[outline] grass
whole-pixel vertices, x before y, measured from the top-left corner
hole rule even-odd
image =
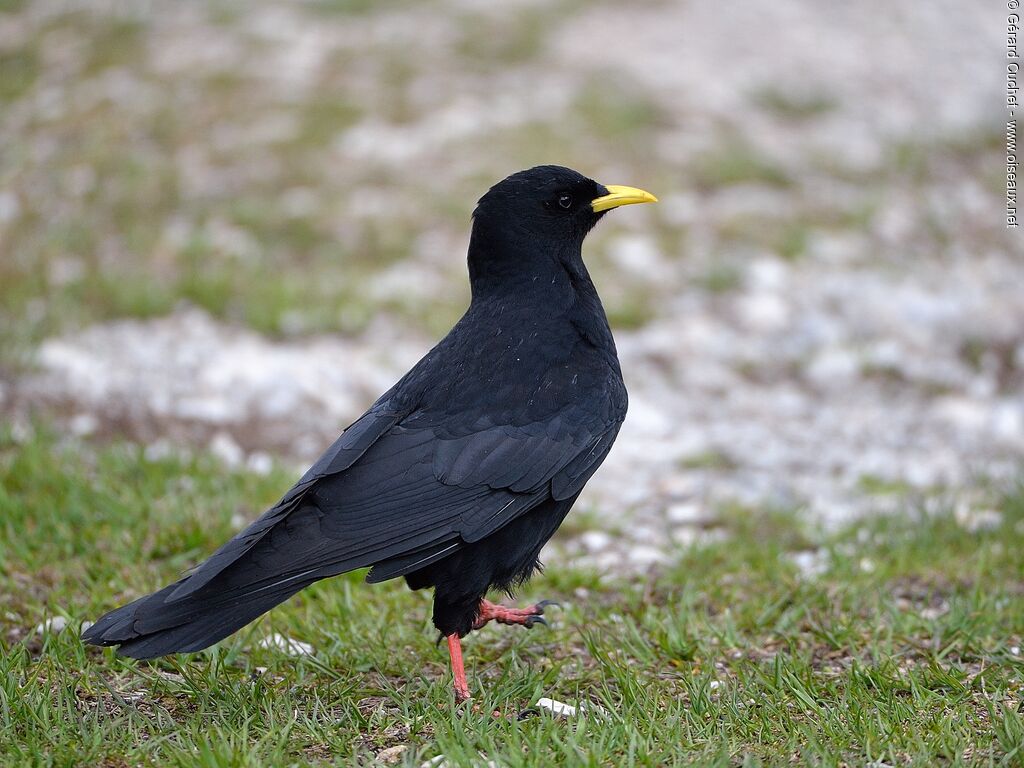
[[[950,512],[881,518],[832,533],[811,528],[796,512],[724,510],[725,538],[678,550],[673,562],[643,577],[605,577],[558,556],[522,596],[563,601],[552,630],[488,627],[465,644],[477,709],[453,710],[446,656],[429,622],[430,597],[396,583],[367,587],[358,573],[315,586],[209,652],[140,664],[78,642],[78,624],[175,578],[277,498],[294,478],[279,469],[266,476],[226,470],[208,456],[150,461],[136,445],[66,442],[45,431],[17,437],[0,424],[0,765],[371,765],[385,749],[413,767],[442,754],[450,765],[919,765],[1023,765],[1024,489],[993,503],[1003,516],[997,528],[967,533]],[[0,105],[7,120],[0,269],[0,372],[6,375],[41,338],[107,319],[164,315],[183,300],[265,333],[358,332],[386,313],[434,335],[446,331],[466,298],[463,255],[431,246],[465,236],[473,201],[504,171],[553,160],[665,195],[692,190],[701,205],[740,186],[779,200],[781,213],[737,212],[705,233],[696,221],[684,232],[658,206],[601,224],[587,247],[613,325],[640,328],[681,285],[625,276],[608,253],[619,226],[653,237],[668,260],[696,249],[721,255],[692,287],[715,295],[742,287],[744,253],[767,251],[798,263],[822,234],[870,232],[894,191],[973,178],[1001,190],[990,156],[1001,140],[995,132],[893,143],[881,168],[846,167],[832,154],[800,164],[769,155],[727,125],[690,159],[663,164],[659,149],[681,118],[621,73],[581,68],[567,107],[442,146],[399,167],[339,154],[339,139],[366,119],[412,130],[460,97],[503,91],[558,79],[557,31],[592,6],[567,0],[504,18],[482,9],[461,11],[430,51],[376,39],[334,50],[303,76],[308,89],[273,86],[261,63],[287,47],[256,38],[235,4],[214,4],[209,12],[229,64],[166,72],[167,22],[100,11],[57,13],[0,54]],[[839,108],[826,94],[769,89],[751,95],[762,111],[795,129]],[[366,0],[311,0],[292,9],[339,31],[381,7]],[[530,711],[540,695],[602,708],[605,716],[563,721]],[[422,264],[443,286],[428,292],[381,291],[380,279]],[[1011,371],[1011,349],[967,342],[961,354],[971,367]],[[299,659],[258,645],[272,631],[313,644],[317,654]],[[929,222],[916,248],[941,253],[958,222]],[[608,523],[581,506],[562,528],[565,538]],[[897,503],[907,488],[865,475],[860,490]],[[684,469],[728,469],[730,456],[709,451],[683,460]],[[66,617],[72,630],[38,633],[33,628],[51,616]],[[820,198],[821,180],[849,185],[848,195]],[[979,218],[971,243],[1000,246]],[[821,564],[813,578],[800,573],[801,553]],[[0,0],[0,12],[21,13],[22,0]],[[384,4],[385,13],[410,6],[402,0]]]
[[[129,661],[81,644],[74,631],[35,633],[32,628],[50,616],[65,615],[73,625],[169,581],[232,533],[232,515],[253,516],[284,489],[291,478],[278,470],[266,476],[226,471],[206,456],[150,461],[132,444],[97,446],[60,442],[42,430],[31,436],[0,435],[0,765],[370,765],[377,753],[397,746],[406,766],[443,754],[451,765],[481,765],[482,755],[500,765],[864,765],[1020,765],[1024,731],[1021,712],[1024,621],[1024,490],[1002,499],[1000,526],[969,535],[945,512],[881,518],[830,535],[806,526],[794,514],[734,510],[726,513],[727,540],[678,551],[676,562],[645,578],[611,580],[557,561],[523,595],[563,600],[552,630],[488,627],[465,643],[477,708],[454,711],[444,655],[429,624],[429,595],[409,592],[399,582],[368,588],[357,573],[317,585],[211,651],[149,663]],[[605,714],[566,721],[530,711],[539,696],[600,707]],[[299,659],[256,644],[270,630],[311,643],[318,652]],[[813,548],[827,565],[813,580],[801,576],[790,555]]]
[[[804,121],[813,119],[832,112],[837,106],[835,100],[826,93],[814,91],[804,92],[789,92],[770,87],[761,89],[753,94],[753,101],[763,109],[779,118],[794,121]]]
[[[692,182],[699,189],[712,189],[744,183],[761,184],[769,187],[784,188],[792,185],[793,181],[782,167],[763,155],[743,140],[733,138],[696,158],[692,170]]]

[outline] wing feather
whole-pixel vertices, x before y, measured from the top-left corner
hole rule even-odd
[[[474,414],[457,423],[449,413],[397,408],[386,396],[342,434],[278,504],[222,548],[171,591],[168,601],[190,595],[221,573],[230,581],[229,565],[251,550],[261,569],[255,580],[251,571],[246,577],[253,588],[271,588],[298,579],[320,578],[362,567],[377,566],[371,576],[374,581],[401,575],[485,537],[547,499],[563,500],[576,495],[603,460],[618,430],[624,410],[624,392],[613,389],[572,399],[558,411],[538,414],[533,419],[504,413],[500,424],[492,416]],[[257,552],[252,549],[270,533],[271,537]],[[604,402],[622,396],[623,403]]]

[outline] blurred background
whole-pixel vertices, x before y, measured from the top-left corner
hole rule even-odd
[[[784,0],[750,9],[704,0],[623,3],[519,0],[160,2],[100,0],[2,0],[0,12],[0,409],[15,443],[44,428],[87,445],[129,439],[153,459],[184,451],[210,451],[224,463],[258,472],[306,464],[458,319],[469,299],[464,260],[473,205],[491,183],[538,162],[568,165],[603,182],[636,185],[658,194],[661,204],[617,211],[589,237],[586,254],[617,336],[632,407],[619,442],[555,546],[599,568],[648,568],[682,545],[718,534],[721,509],[796,509],[826,527],[865,513],[939,503],[969,529],[992,524],[987,494],[1020,476],[1024,431],[1024,268],[1020,236],[1003,228],[1003,12],[982,2],[850,3]]]

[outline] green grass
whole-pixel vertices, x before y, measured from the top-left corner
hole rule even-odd
[[[837,106],[836,101],[825,92],[789,92],[770,87],[759,90],[752,95],[755,103],[768,112],[782,119],[794,121],[801,121],[810,120],[832,112]]]
[[[947,514],[914,512],[826,535],[789,514],[745,509],[725,512],[726,541],[678,551],[677,562],[646,578],[610,580],[557,561],[527,588],[523,598],[551,597],[566,603],[550,630],[489,627],[467,640],[467,664],[478,708],[454,710],[444,654],[429,623],[429,597],[394,583],[369,587],[355,574],[317,585],[211,651],[149,663],[132,662],[81,644],[73,630],[37,635],[31,629],[48,616],[66,615],[73,625],[169,581],[232,533],[232,515],[254,516],[286,487],[291,478],[278,470],[266,477],[224,470],[210,458],[149,460],[133,445],[95,446],[61,442],[43,432],[21,440],[0,434],[0,759],[1,765],[368,765],[382,749],[404,745],[406,766],[443,754],[453,766],[481,764],[481,754],[501,765],[865,765],[1020,765],[1024,732],[1021,710],[1024,624],[1024,491],[1001,500],[1002,524],[993,530],[968,535]],[[605,716],[564,721],[528,712],[539,696],[600,706]],[[297,659],[255,645],[270,630],[314,644],[316,656]],[[819,550],[828,566],[815,580],[802,579],[788,555],[810,548]]]
[[[753,184],[762,184],[769,187],[784,188],[792,185],[793,181],[785,170],[775,162],[759,153],[756,149],[741,139],[733,137],[723,141],[720,145],[695,159],[692,170],[692,181],[695,186],[702,189],[715,189],[732,185],[748,183]]]

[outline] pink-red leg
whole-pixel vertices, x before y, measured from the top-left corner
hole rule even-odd
[[[447,636],[452,672],[456,703],[461,703],[471,698],[465,671],[460,638],[457,632]]]
[[[479,629],[491,621],[509,625],[520,625],[530,628],[536,623],[547,624],[542,617],[545,607],[556,603],[546,600],[522,609],[508,608],[482,599],[473,629]],[[447,640],[453,676],[453,681],[456,703],[461,703],[471,698],[465,670],[460,637],[457,632],[447,636]]]
[[[484,599],[481,603],[477,617],[472,629],[480,629],[492,620],[502,624],[511,625],[520,625],[530,628],[536,623],[547,624],[542,615],[546,606],[556,604],[552,601],[545,600],[525,608],[508,608]]]

